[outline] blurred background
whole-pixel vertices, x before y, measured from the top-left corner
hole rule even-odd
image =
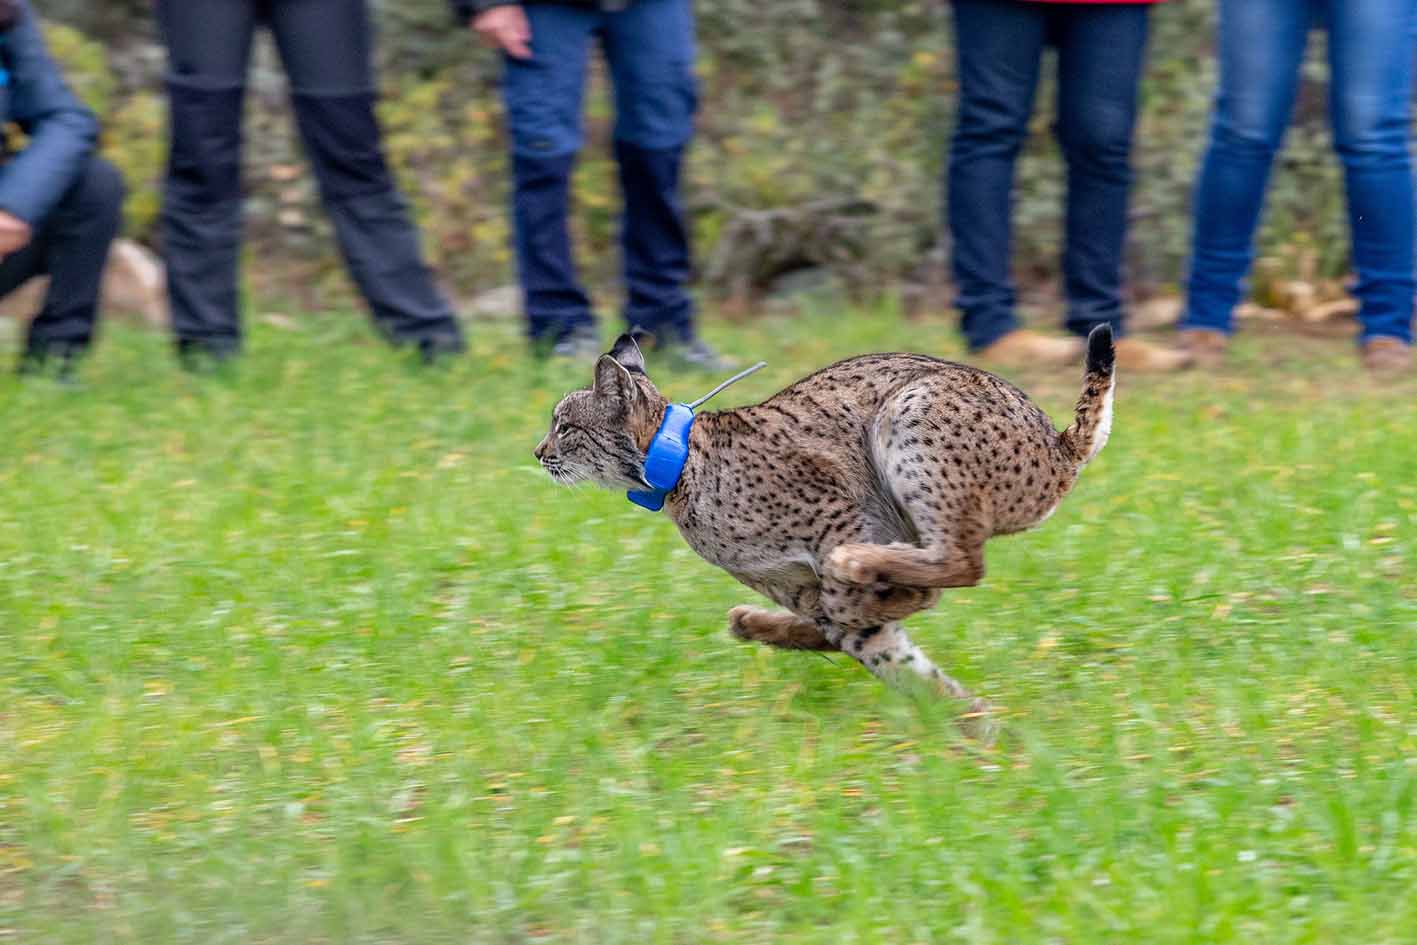
[[[899,290],[907,310],[947,311],[938,221],[941,175],[955,84],[946,9],[936,0],[708,0],[698,3],[703,104],[686,194],[694,216],[701,288],[725,309],[785,305],[804,293],[857,300]],[[496,58],[454,25],[444,0],[379,2],[382,115],[391,159],[416,210],[430,255],[456,298],[480,311],[515,313],[513,281],[507,231],[507,173]],[[1187,208],[1215,82],[1213,2],[1165,3],[1156,10],[1136,148],[1137,177],[1128,263],[1130,288],[1139,299],[1168,294],[1182,273],[1189,221]],[[37,8],[51,21],[50,40],[74,85],[105,121],[104,152],[124,170],[134,191],[128,205],[127,236],[146,244],[153,240],[164,145],[163,61],[148,0],[41,0]],[[1297,112],[1269,194],[1254,292],[1262,305],[1294,314],[1338,297],[1347,259],[1341,180],[1325,118],[1328,68],[1320,48],[1311,48]],[[296,301],[348,292],[286,105],[284,79],[263,36],[248,105],[247,166],[252,284]],[[1050,129],[1051,107],[1039,107],[1031,143],[1021,163],[1016,222],[1016,265],[1037,304],[1054,292],[1064,176]],[[577,178],[577,237],[587,281],[604,286],[614,280],[617,196],[609,143],[612,112],[603,75],[597,74],[587,110],[589,141]],[[1046,69],[1039,102],[1052,103],[1052,76]]]

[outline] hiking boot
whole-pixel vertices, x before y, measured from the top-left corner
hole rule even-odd
[[[1082,362],[1086,344],[1081,338],[1048,336],[1028,329],[1018,329],[1008,333],[978,352],[978,358],[1006,367],[1018,368],[1063,366]]]
[[[1207,369],[1220,367],[1226,359],[1229,337],[1226,333],[1212,329],[1191,328],[1180,331],[1182,347],[1190,356],[1196,367]]]
[[[1193,366],[1194,358],[1190,350],[1165,347],[1130,337],[1117,340],[1115,347],[1117,368],[1129,373],[1167,373],[1185,370]]]
[[[1412,362],[1411,346],[1396,338],[1388,337],[1374,337],[1362,343],[1361,356],[1362,364],[1370,372],[1377,375],[1393,375],[1405,372],[1410,369]]]

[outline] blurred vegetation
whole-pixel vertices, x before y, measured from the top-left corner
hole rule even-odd
[[[927,290],[940,282],[940,178],[951,121],[955,80],[948,11],[938,0],[700,0],[703,109],[688,184],[703,282],[713,292],[747,298],[800,269],[861,295],[891,284]],[[430,256],[464,295],[510,281],[512,272],[507,240],[507,180],[496,59],[452,24],[443,0],[379,4],[384,121],[389,152],[423,225]],[[1128,264],[1134,285],[1146,292],[1173,285],[1182,273],[1189,230],[1188,203],[1215,83],[1213,2],[1157,7],[1137,153],[1138,178]],[[86,34],[54,30],[55,47],[79,88],[107,118],[106,150],[128,172],[133,188],[128,230],[137,238],[151,240],[163,152],[160,53],[147,2],[92,4],[57,0],[45,9]],[[247,157],[252,243],[265,275],[319,288],[338,268],[284,104],[284,85],[268,44],[261,45],[254,68]],[[1262,242],[1281,261],[1299,247],[1323,277],[1340,275],[1348,264],[1341,184],[1326,125],[1327,69],[1317,48],[1306,72],[1296,123],[1274,180]],[[1031,282],[1056,275],[1064,176],[1051,131],[1052,77],[1041,90],[1033,137],[1020,166],[1016,220],[1018,267]],[[598,68],[588,106],[589,142],[577,176],[578,232],[585,275],[603,285],[615,279],[617,194],[608,148],[613,116],[603,72]]]

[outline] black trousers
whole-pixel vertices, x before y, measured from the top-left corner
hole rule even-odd
[[[295,116],[348,269],[370,306],[377,326],[393,342],[420,345],[426,352],[461,349],[460,327],[422,258],[418,235],[386,165],[375,115],[369,13],[366,0],[158,0],[158,18],[168,48],[171,145],[161,222],[174,329],[180,346],[228,353],[240,346],[238,279],[242,216],[241,125],[246,76],[254,31],[263,24],[271,28],[290,82]]]
[[[0,262],[0,297],[10,293],[34,276],[47,275],[52,279],[43,306],[29,326],[25,358],[41,361],[51,356],[69,358],[81,354],[92,341],[98,314],[102,274],[113,241],[120,227],[124,187],[120,173],[104,160],[94,157],[54,210],[37,225],[30,244]]]

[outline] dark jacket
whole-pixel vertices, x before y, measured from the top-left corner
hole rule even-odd
[[[79,178],[95,148],[99,125],[91,112],[72,94],[46,48],[34,13],[24,0],[13,0],[0,6],[14,9],[13,23],[0,30],[0,65],[4,69],[0,92],[0,124],[16,123],[29,137],[28,146],[0,165],[0,208],[35,227],[42,222]]]
[[[523,5],[527,3],[559,3],[566,5],[592,8],[621,9],[629,5],[634,0],[451,0],[454,11],[460,21],[466,23],[478,14],[495,6],[516,5]]]

